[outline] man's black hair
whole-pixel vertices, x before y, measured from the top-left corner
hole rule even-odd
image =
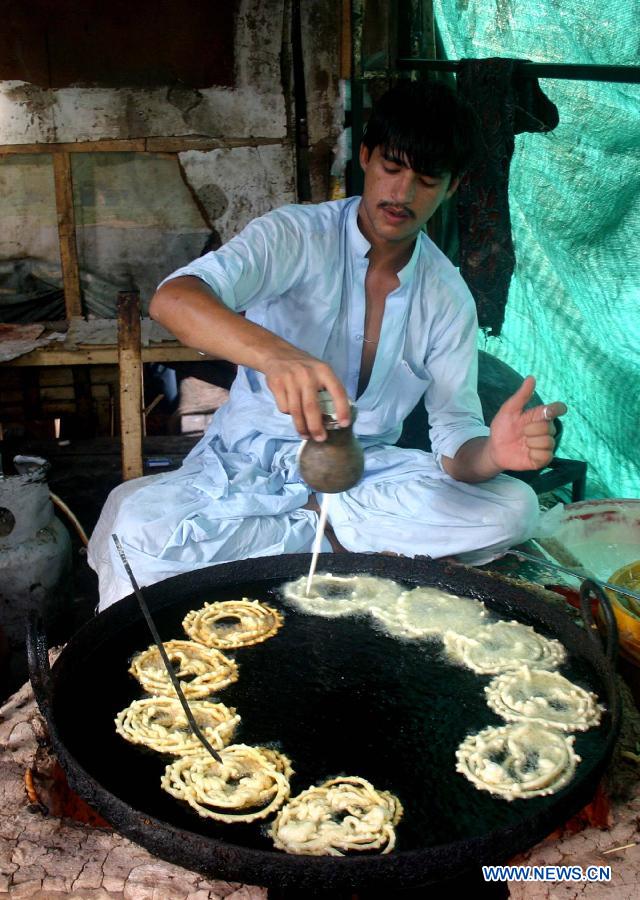
[[[385,157],[399,161],[406,161],[413,171],[439,178],[450,172],[453,178],[462,174],[476,156],[478,141],[476,117],[472,109],[458,99],[454,91],[441,82],[413,81],[403,80],[382,95],[374,105],[365,129],[362,141],[371,153],[377,146]]]

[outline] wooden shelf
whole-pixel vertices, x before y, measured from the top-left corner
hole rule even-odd
[[[55,343],[47,347],[39,348],[12,360],[0,364],[7,367],[44,366],[100,365],[118,365],[118,345],[96,345],[67,349]],[[169,362],[200,361],[206,358],[199,353],[177,342],[163,342],[154,346],[143,347],[141,351],[142,362]]]
[[[142,364],[148,362],[192,362],[210,358],[174,340],[153,341],[146,346],[141,346],[141,326],[139,298],[137,293],[120,293],[118,299],[118,344],[79,344],[65,345],[66,341],[55,341],[0,364],[3,368],[52,367],[72,367],[74,371],[72,389],[75,399],[69,398],[68,402],[78,409],[82,398],[74,386],[88,379],[87,370],[74,367],[109,365],[117,366],[123,480],[143,475],[142,441],[144,429]],[[45,335],[57,333],[61,323],[45,323]],[[35,397],[32,406],[39,408],[41,399],[37,382],[33,382]],[[81,335],[72,327],[67,340],[73,341]],[[32,379],[28,371],[25,376]]]

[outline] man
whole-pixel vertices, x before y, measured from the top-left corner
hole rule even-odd
[[[325,439],[317,396],[322,388],[331,392],[339,420],[349,423],[348,397],[359,407],[355,430],[365,448],[365,472],[358,486],[330,498],[329,519],[338,542],[349,551],[375,551],[438,557],[453,555],[470,563],[490,560],[533,533],[539,511],[535,495],[524,483],[501,474],[503,470],[540,469],[553,455],[553,419],[567,410],[561,402],[523,412],[536,384],[530,376],[498,412],[489,430],[484,424],[477,394],[477,322],[473,300],[457,271],[421,230],[443,201],[453,194],[473,151],[472,115],[440,84],[402,82],[377,102],[359,153],[365,177],[363,197],[311,206],[286,206],[257,219],[228,244],[180,269],[159,286],[149,312],[186,344],[240,365],[229,402],[217,412],[207,433],[177,471],[120,486],[110,496],[90,543],[89,560],[100,576],[101,609],[130,592],[130,586],[109,536],[118,533],[141,585],[200,567],[242,558],[311,550],[317,522],[317,506],[299,475],[296,458],[301,438]],[[432,453],[395,447],[405,418],[423,395],[429,415]]]

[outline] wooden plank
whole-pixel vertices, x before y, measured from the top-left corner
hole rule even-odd
[[[73,386],[73,375],[71,367],[49,367],[43,368],[40,374],[40,387]]]
[[[0,368],[19,368],[31,366],[113,365],[118,365],[118,351],[115,345],[97,345],[92,349],[54,349],[40,348],[9,361],[0,363]],[[143,362],[190,362],[216,358],[209,356],[204,357],[195,350],[179,344],[172,344],[164,343],[142,348],[141,354]]]
[[[142,446],[142,375],[140,301],[138,292],[118,292],[118,359],[120,379],[120,408],[122,471],[123,480],[139,477],[143,475]]]
[[[74,398],[69,399],[59,398],[43,398],[42,405],[42,409],[43,415],[58,417],[63,414],[67,416],[77,417],[77,406]],[[84,437],[84,428],[82,437]]]
[[[146,151],[151,152],[179,153],[191,150],[199,150],[204,151],[218,149],[231,149],[241,147],[253,147],[283,144],[287,138],[269,138],[255,137],[218,139],[204,136],[178,136],[176,137],[150,137],[146,139]]]
[[[73,384],[67,385],[60,385],[42,386],[41,380],[40,389],[40,396],[43,401],[48,400],[70,400],[77,401]],[[110,385],[106,384],[99,384],[97,385],[92,385],[91,395],[92,399],[108,397]],[[84,372],[90,371],[83,367]]]
[[[43,387],[41,384],[40,391],[40,397],[42,401],[51,401],[62,400],[75,401],[74,385],[56,386]]]
[[[40,153],[63,154],[79,152],[142,152],[146,151],[145,138],[131,140],[123,139],[115,139],[61,143],[0,144],[0,154],[23,154]]]
[[[173,154],[190,150],[200,150],[204,151],[218,149],[225,146],[225,142],[219,139],[198,136],[194,137],[151,137],[146,139],[146,151],[151,152],[169,153]]]
[[[287,138],[255,137],[234,137],[221,139],[198,135],[188,135],[184,136],[161,136],[129,140],[125,139],[108,139],[91,141],[56,143],[0,144],[0,155],[33,154],[61,154],[107,152],[157,152],[176,153],[191,150],[208,150],[221,148],[252,147],[282,144]]]
[[[209,355],[204,356],[194,349],[177,344],[176,346],[163,343],[159,345],[146,347],[142,349],[142,356],[143,362],[155,362],[202,361],[205,359],[214,359],[219,358]]]
[[[91,381],[93,386],[101,385],[101,384],[117,386],[118,382],[118,374],[114,367],[106,365],[102,366],[98,365],[94,365],[90,370],[91,374]]]
[[[104,346],[96,345],[95,349],[90,350],[66,349],[55,349],[39,348],[10,361],[0,364],[3,367],[19,368],[29,366],[62,366],[108,364],[117,365],[118,361],[117,349],[115,345]]]
[[[53,156],[54,177],[62,276],[64,291],[66,314],[67,319],[82,315],[79,272],[75,228],[71,167],[69,153],[60,153]]]

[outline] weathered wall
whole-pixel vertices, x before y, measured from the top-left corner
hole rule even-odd
[[[292,202],[295,198],[293,163],[291,148],[283,144],[211,150],[207,152],[190,151],[179,154],[179,159],[189,184],[196,192],[200,201],[223,241],[227,240],[256,216],[285,202]]]
[[[0,144],[49,143],[198,135],[220,139],[221,148],[205,152],[191,150],[170,158],[158,155],[110,154],[72,157],[80,266],[112,281],[115,287],[138,286],[147,302],[159,278],[198,254],[212,227],[226,240],[257,215],[295,199],[295,156],[286,70],[289,56],[282,39],[288,32],[290,0],[241,0],[235,26],[235,88],[213,87],[199,90],[185,87],[128,88],[74,87],[46,89],[22,82],[0,82]],[[338,128],[337,98],[340,1],[302,0],[302,15],[311,148],[310,163],[314,200],[327,198],[331,150]],[[0,209],[0,259],[32,256],[50,262],[59,262],[50,157],[38,159],[0,157]]]
[[[341,0],[301,0],[302,43],[304,55],[310,150],[309,161],[311,178],[312,198],[317,201],[327,199],[329,194],[329,175],[334,147],[342,127],[344,112],[339,100],[339,67],[341,34]]]
[[[62,142],[116,138],[201,134],[217,137],[238,137],[250,135],[282,139],[286,136],[285,104],[280,82],[279,58],[282,36],[283,0],[241,0],[236,24],[235,43],[236,72],[234,89],[214,87],[200,90],[174,86],[146,89],[73,87],[49,90],[25,83],[0,82],[0,130],[2,143]]]

